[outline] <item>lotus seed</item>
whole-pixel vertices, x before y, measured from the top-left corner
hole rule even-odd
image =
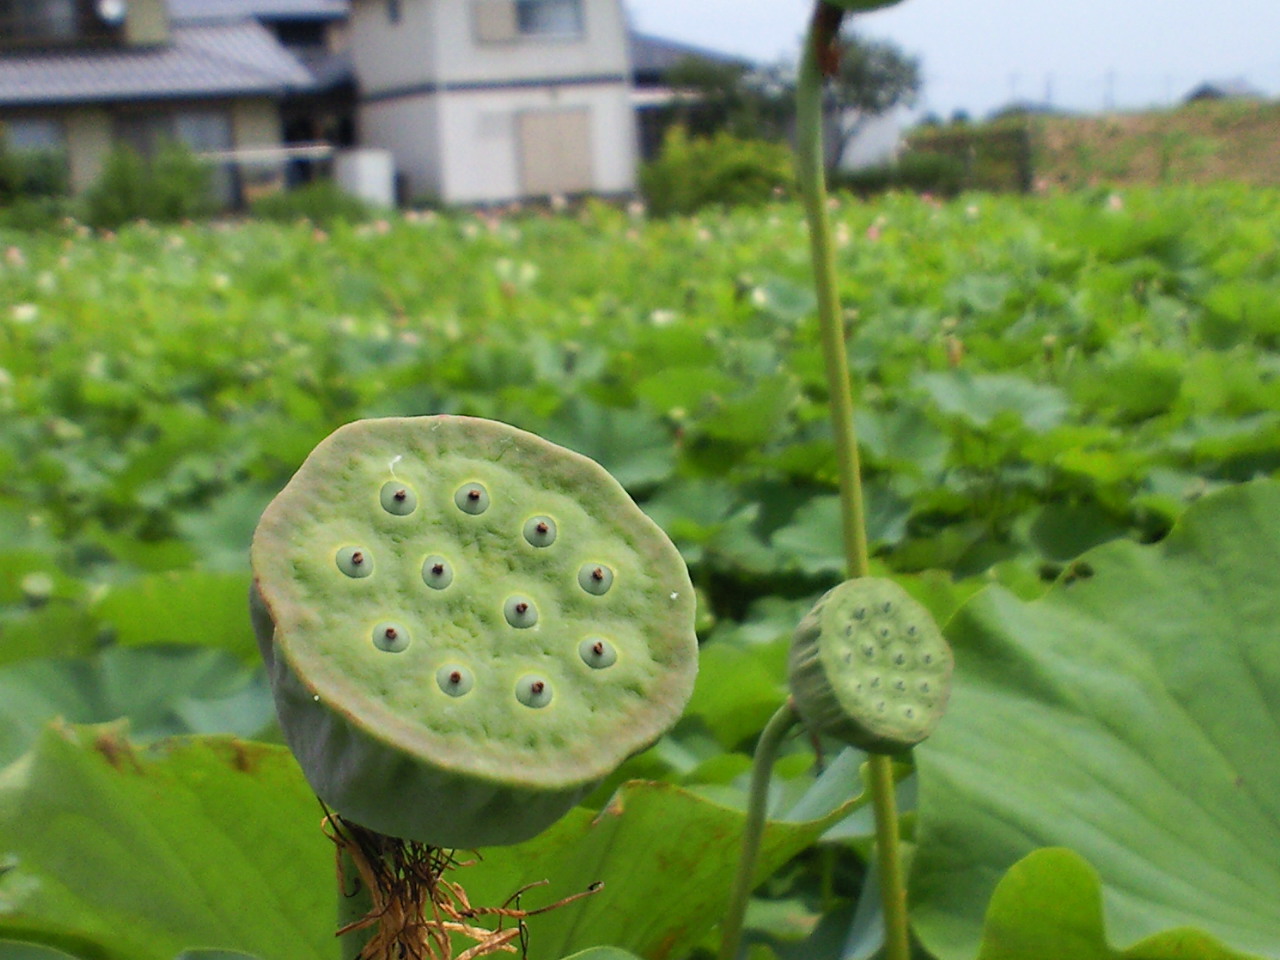
[[[459,488],[455,495],[455,505],[464,512],[473,515],[478,515],[486,511],[490,504],[490,497],[485,487],[478,483],[468,483]]]
[[[408,631],[398,623],[390,622],[382,622],[375,626],[372,633],[373,643],[377,648],[386,652],[401,652],[408,646],[410,639]]]
[[[338,569],[349,577],[354,578],[365,578],[373,573],[373,565],[372,558],[362,548],[352,547],[345,547],[338,550],[335,559]]]
[[[549,683],[541,675],[529,674],[519,679],[516,685],[516,698],[524,705],[533,708],[543,708],[552,701],[552,691]]]
[[[461,697],[470,691],[474,684],[474,679],[470,671],[464,667],[451,664],[447,664],[440,667],[436,675],[437,683],[443,692],[452,697]]]
[[[523,534],[527,542],[536,547],[548,547],[556,540],[557,532],[557,526],[551,518],[544,516],[537,516],[529,519],[525,524]]]
[[[859,620],[859,621],[865,619],[867,611],[865,607],[857,607],[853,613],[854,619]]]
[[[602,638],[588,637],[579,644],[579,653],[582,660],[589,666],[595,669],[603,669],[613,665],[617,659],[617,653],[613,646]]]
[[[903,653],[900,652],[894,656],[894,663],[900,666],[905,664],[906,658]]]
[[[609,567],[604,565],[586,564],[579,570],[578,579],[579,583],[583,590],[593,595],[599,596],[607,593],[613,582],[614,577],[613,572]]]
[[[410,515],[417,507],[417,496],[412,489],[405,485],[396,481],[388,481],[382,487],[380,493],[380,503],[384,510],[392,515],[401,516]]]
[[[536,607],[530,599],[521,595],[513,595],[507,599],[504,605],[504,616],[510,625],[517,628],[528,628],[534,626],[538,619],[538,612]]]
[[[885,601],[882,606],[882,611],[886,614],[890,613],[893,609],[893,605],[891,601]]]
[[[424,561],[422,567],[422,579],[430,587],[437,590],[442,590],[448,587],[453,581],[453,571],[451,566],[444,557],[437,555],[430,555]]]

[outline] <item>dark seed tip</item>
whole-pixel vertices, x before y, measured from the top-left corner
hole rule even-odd
[[[592,652],[597,656],[602,656],[604,652],[604,646],[602,642],[598,641],[592,645]]]
[[[548,532],[549,528],[546,522],[539,522],[536,526],[536,531],[540,534],[545,534]]]
[[[364,561],[364,557],[362,553],[357,551],[357,552],[352,553],[350,560],[353,565],[361,565]]]
[[[443,574],[444,570],[444,565],[441,563],[436,563],[432,566],[431,571],[434,575],[439,576]]]
[[[520,602],[515,605],[515,611],[519,614],[524,615],[528,610],[528,604],[524,602]]]
[[[545,684],[541,681],[534,681],[530,686],[530,690],[535,695],[539,695],[545,690]]]
[[[384,632],[385,637],[389,640],[393,640],[397,638],[398,634],[395,628],[387,627]]]
[[[449,682],[454,685],[460,684],[462,680],[462,676],[460,672],[455,670],[449,674]]]
[[[394,499],[401,502],[405,500],[407,496],[407,492],[404,488],[396,490],[393,495]]]
[[[591,574],[592,580],[601,581],[604,579],[604,572],[601,567],[596,567]]]
[[[476,501],[480,499],[481,495],[480,490],[473,488],[467,492],[467,496],[469,500]]]

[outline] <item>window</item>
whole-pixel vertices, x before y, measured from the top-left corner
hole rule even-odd
[[[61,153],[65,148],[64,133],[62,125],[59,121],[45,118],[22,118],[5,120],[0,128],[3,132],[3,140],[6,148],[16,152]]]
[[[584,18],[581,0],[515,0],[517,27],[520,34],[526,36],[578,36],[584,32]]]
[[[8,167],[9,185],[22,193],[37,196],[56,196],[64,194],[68,188],[69,165],[65,145],[65,132],[61,122],[49,118],[28,117],[8,119],[0,123],[0,145],[11,157]]]
[[[230,151],[234,145],[230,115],[226,110],[208,109],[179,111],[126,111],[117,115],[114,122],[114,134],[117,141],[131,147],[142,156],[151,158],[156,155],[166,140],[177,140],[197,154]],[[225,205],[235,200],[236,188],[234,167],[230,162],[220,162],[213,167],[212,186],[217,199]]]

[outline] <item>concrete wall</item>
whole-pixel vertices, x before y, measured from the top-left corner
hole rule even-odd
[[[362,104],[358,116],[358,141],[362,146],[387,148],[393,153],[397,174],[404,177],[406,190],[410,198],[427,197],[445,199],[439,140],[439,99],[436,95],[420,94],[393,99]]]
[[[61,116],[64,126],[70,170],[70,182],[73,192],[79,192],[90,186],[98,176],[104,159],[111,147],[112,125],[110,113],[105,108],[92,107],[72,108]]]
[[[350,24],[350,44],[362,93],[367,96],[422,87],[537,80],[548,77],[628,76],[630,71],[626,19],[620,0],[583,0],[584,32],[578,36],[522,36],[507,41],[480,41],[476,27],[476,0],[399,0],[400,17],[397,23],[388,18],[388,0],[354,0]]]
[[[231,118],[233,141],[236,148],[277,147],[282,141],[281,117],[277,103],[268,97],[235,100],[231,105]]]
[[[402,0],[399,24],[388,20],[386,0],[355,0],[351,25],[351,48],[361,91],[358,112],[359,141],[363,146],[390,148],[411,197],[428,195],[448,204],[500,202],[523,197],[518,117],[525,111],[586,110],[589,115],[588,150],[593,192],[626,193],[635,187],[637,148],[635,119],[630,97],[627,27],[621,0],[583,0],[583,33],[579,36],[526,36],[500,41],[478,40],[475,0]]]
[[[110,106],[92,105],[51,110],[37,115],[58,121],[62,125],[68,159],[70,184],[74,193],[87,188],[97,179],[106,156],[112,148],[114,113]],[[160,103],[153,106],[158,111],[225,109],[229,111],[232,129],[233,143],[236,148],[275,147],[281,144],[280,118],[277,104],[271,99],[264,97],[227,102]],[[36,115],[27,110],[26,115]]]
[[[400,0],[401,15],[398,23],[392,23],[388,17],[388,0],[355,0],[352,5],[349,40],[352,57],[362,95],[368,95],[390,90],[415,87],[435,78],[437,71],[435,51],[440,37],[436,22],[440,0]],[[456,5],[463,0],[442,0],[445,5]]]
[[[125,25],[126,42],[131,46],[143,46],[164,44],[169,38],[169,16],[167,0],[131,0],[128,4]]]
[[[524,36],[508,41],[482,42],[477,39],[473,24],[473,0],[452,0],[439,3],[439,48],[438,79],[447,83],[467,83],[548,77],[601,76],[608,75],[625,76],[629,74],[627,31],[620,0],[583,0],[584,33],[580,36]]]
[[[516,199],[523,195],[517,118],[523,111],[587,109],[589,116],[589,151],[593,181],[590,190],[601,193],[624,193],[634,189],[636,159],[634,120],[625,84],[449,93],[441,97],[439,137],[448,147],[443,157],[440,198],[448,203],[482,203]]]

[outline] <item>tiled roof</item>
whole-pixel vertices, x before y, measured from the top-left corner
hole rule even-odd
[[[170,15],[174,22],[210,21],[222,21],[252,18],[263,20],[333,20],[348,19],[350,12],[349,0],[169,0]]]
[[[38,52],[0,55],[0,106],[113,101],[117,100],[276,94],[309,87],[313,81],[309,72],[256,21],[248,20],[228,23],[174,24],[169,45],[151,48]]]

